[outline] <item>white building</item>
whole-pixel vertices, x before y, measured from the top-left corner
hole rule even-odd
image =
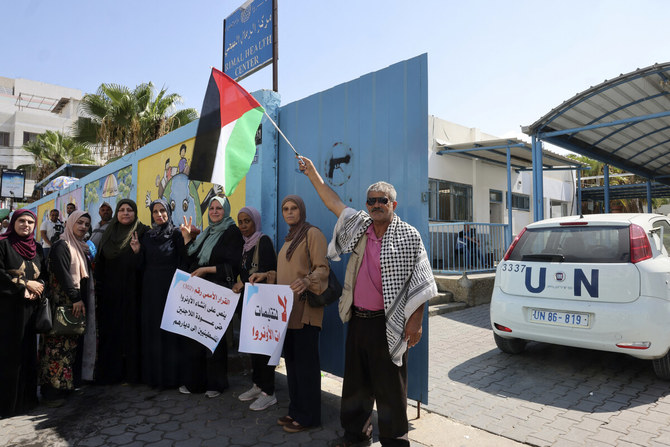
[[[507,200],[507,170],[505,162],[505,149],[498,150],[498,162],[483,160],[492,157],[484,152],[472,152],[449,155],[438,155],[439,150],[456,146],[471,147],[491,140],[505,142],[498,137],[484,133],[479,130],[452,123],[429,115],[429,187],[430,195],[429,218],[431,223],[448,222],[508,223]],[[543,201],[545,218],[575,214],[575,170],[570,170],[544,171]],[[516,234],[533,220],[533,192],[532,171],[519,171],[512,169],[512,233]],[[551,157],[553,165],[568,165],[576,163],[560,155],[545,150],[545,159]],[[516,148],[517,155],[525,152],[530,160],[530,152],[523,148]]]
[[[79,104],[83,96],[81,90],[19,78],[15,79],[0,77],[0,168],[7,168],[14,169],[22,165],[33,164],[33,159],[32,155],[23,150],[22,146],[27,142],[33,140],[38,135],[48,130],[70,134],[72,126],[78,117]],[[31,173],[27,172],[25,192],[26,197],[32,193],[34,181],[31,177]]]

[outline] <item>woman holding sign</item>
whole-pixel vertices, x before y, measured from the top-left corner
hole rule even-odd
[[[136,203],[130,199],[123,199],[116,203],[115,214],[101,239],[99,249],[95,259],[94,275],[97,305],[98,344],[98,361],[96,367],[96,382],[103,384],[111,384],[125,382],[140,383],[140,369],[139,306],[138,302],[139,284],[138,266],[140,261],[139,250],[139,240],[148,228],[138,220]]]
[[[149,207],[151,214],[151,229],[145,233],[141,240],[141,254],[143,270],[141,301],[141,316],[142,382],[151,386],[162,388],[177,388],[182,380],[179,371],[180,362],[179,351],[181,336],[160,329],[166,299],[173,276],[177,268],[185,268],[184,263],[186,256],[183,237],[179,229],[172,223],[172,210],[165,200],[159,199],[152,202]]]
[[[252,207],[243,207],[238,214],[238,225],[244,239],[244,245],[242,252],[240,279],[233,287],[233,291],[237,293],[244,293],[244,283],[248,282],[251,275],[257,272],[261,273],[276,271],[277,265],[276,256],[272,240],[261,232],[261,217],[259,211]],[[278,402],[274,394],[275,388],[274,377],[275,365],[268,365],[271,356],[257,354],[251,354],[252,368],[252,388],[238,396],[239,401],[254,401],[249,408],[255,411],[263,410]],[[276,281],[273,276],[267,282],[272,283]],[[239,309],[243,300],[241,295],[238,307]]]
[[[189,270],[192,276],[197,276],[214,283],[231,289],[239,273],[244,240],[239,229],[230,215],[230,205],[226,197],[213,197],[209,203],[208,214],[209,226],[193,241],[191,222],[184,221],[180,228],[187,249]],[[208,349],[191,339],[185,339],[182,361],[185,385],[179,388],[179,392],[186,393],[195,392],[200,393],[205,392],[207,397],[216,397],[228,387],[227,370],[227,345],[224,337],[210,357]]]
[[[282,214],[285,221],[289,226],[289,232],[279,253],[277,261],[276,283],[289,285],[294,293],[293,307],[289,317],[288,328],[284,344],[284,350],[290,401],[288,415],[277,420],[286,432],[295,433],[321,424],[321,376],[319,352],[319,333],[322,327],[323,309],[310,306],[303,292],[309,290],[316,294],[321,294],[328,286],[329,266],[326,258],[327,248],[326,238],[319,229],[306,222],[306,209],[303,201],[298,195],[289,195],[282,201]],[[249,282],[268,280],[274,272],[253,274]]]

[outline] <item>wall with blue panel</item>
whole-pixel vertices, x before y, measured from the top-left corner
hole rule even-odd
[[[281,107],[279,113],[280,127],[299,152],[313,160],[320,173],[347,205],[357,209],[365,209],[366,190],[370,184],[382,180],[393,184],[398,192],[397,215],[420,230],[425,244],[428,239],[428,204],[424,200],[428,185],[426,149],[428,145],[427,74],[427,56],[424,54]],[[308,222],[319,227],[330,241],[336,218],[323,204],[307,178],[298,171],[294,153],[284,141],[280,139],[278,159],[278,208],[282,198],[289,194],[299,194],[306,203]],[[330,306],[326,310],[321,338],[321,368],[339,375],[343,374],[345,329],[339,319],[336,306]],[[428,352],[428,318],[424,316],[423,341],[409,352],[409,397],[427,402]],[[332,265],[339,278],[343,279],[347,258]],[[278,230],[279,241],[287,234],[288,228],[279,215]]]

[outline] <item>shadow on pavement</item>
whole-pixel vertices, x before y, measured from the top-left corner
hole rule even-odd
[[[491,329],[490,319],[487,313],[485,318],[472,319],[467,312],[454,312],[437,315],[430,319],[436,318],[445,319],[461,323],[480,328],[485,329]]]
[[[655,377],[651,362],[621,354],[588,350],[541,343],[530,342],[523,353],[516,355],[504,354],[496,348],[453,367],[448,374],[449,379],[497,396],[510,397],[561,408],[593,413],[618,411],[623,409],[652,403],[669,394],[670,390],[666,383]]]
[[[257,412],[248,409],[250,402],[241,402],[236,397],[250,387],[250,377],[241,375],[229,376],[231,387],[219,397],[210,399],[201,394],[183,395],[175,389],[157,390],[143,385],[87,386],[69,398],[62,407],[52,408],[42,405],[29,414],[0,421],[0,445],[15,446],[45,445],[54,446],[161,445],[208,446],[239,445],[244,446],[277,445],[305,445],[324,446],[339,434],[339,396],[322,391],[322,426],[294,434],[285,433],[275,421],[288,413],[288,393],[285,376],[277,373],[276,384],[279,403],[263,411]]]

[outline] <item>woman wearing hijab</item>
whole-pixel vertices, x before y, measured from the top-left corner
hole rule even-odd
[[[259,211],[252,207],[244,207],[238,213],[238,225],[244,239],[244,245],[242,252],[240,279],[232,288],[235,293],[244,293],[244,285],[252,274],[257,272],[261,273],[276,271],[277,265],[275,252],[272,240],[261,232],[261,217]],[[250,409],[256,411],[263,410],[278,402],[274,394],[275,388],[274,376],[275,366],[267,364],[271,356],[257,354],[251,354],[252,368],[252,388],[238,396],[239,401],[255,401],[250,404]],[[243,301],[242,294],[237,308],[241,308]],[[273,283],[275,280],[273,276],[268,282]]]
[[[140,354],[138,289],[139,239],[144,233],[147,227],[138,221],[136,203],[129,199],[123,199],[117,202],[114,216],[101,239],[96,257],[94,274],[96,291],[98,335],[99,339],[98,352],[98,361],[96,367],[96,381],[101,384],[110,384],[126,382],[137,384],[140,380]]]
[[[0,236],[0,341],[0,419],[29,411],[33,407],[37,405],[37,346],[35,328],[35,312],[38,302],[44,290],[44,278],[46,274],[46,264],[42,254],[42,247],[36,244],[34,237],[36,215],[29,210],[19,209],[13,213],[7,231]]]
[[[213,197],[209,203],[208,212],[209,226],[194,240],[190,225],[184,224],[180,226],[184,241],[187,245],[188,262],[190,274],[231,289],[239,273],[244,240],[239,229],[230,215],[230,204],[225,197]],[[185,385],[178,390],[183,393],[205,393],[207,397],[216,397],[228,387],[227,370],[227,345],[224,337],[210,357],[208,349],[193,340],[185,339],[183,369]]]
[[[290,401],[288,415],[277,420],[286,432],[293,433],[301,431],[321,424],[321,377],[319,351],[319,333],[322,326],[323,308],[310,306],[303,292],[309,290],[316,294],[322,294],[328,285],[329,266],[326,258],[327,248],[326,238],[320,230],[306,222],[306,209],[303,201],[298,195],[289,195],[282,201],[282,214],[285,221],[289,226],[289,232],[278,255],[276,278],[277,284],[289,285],[294,293],[293,307],[289,318],[288,327],[283,349],[286,367]],[[272,273],[256,273],[249,278],[251,283],[271,279]]]
[[[85,303],[88,302],[89,290],[89,280],[91,275],[89,247],[84,239],[90,227],[91,221],[90,215],[82,210],[75,210],[66,221],[65,231],[51,247],[49,260],[50,264],[49,285],[54,306],[71,305],[75,318],[86,313]],[[51,400],[64,398],[74,390],[74,368],[76,352],[82,337],[78,335],[45,335],[41,337],[40,350],[40,375],[41,393],[44,399]]]
[[[150,386],[162,388],[175,388],[181,384],[179,373],[180,358],[178,353],[180,336],[160,329],[163,311],[171,282],[176,269],[183,268],[182,264],[185,257],[184,241],[181,232],[172,222],[172,211],[166,200],[158,199],[151,203],[149,207],[151,214],[151,228],[141,239],[141,250],[143,265],[143,271],[141,299],[142,381]]]

